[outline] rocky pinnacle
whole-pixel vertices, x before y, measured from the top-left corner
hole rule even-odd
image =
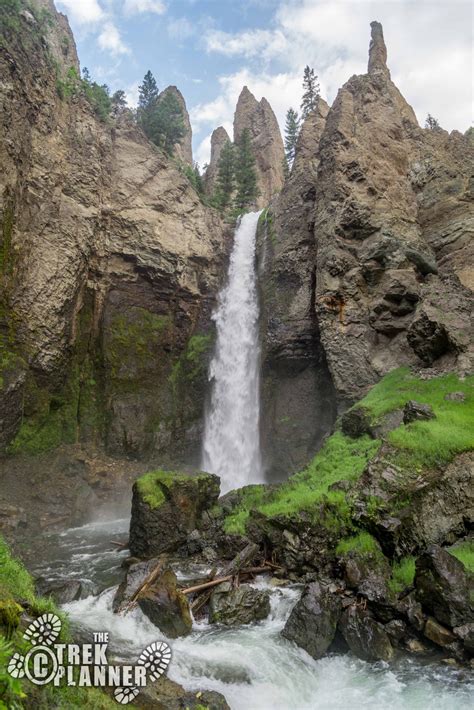
[[[387,51],[383,35],[383,28],[380,22],[374,21],[371,24],[371,40],[369,50],[368,73],[374,75],[379,74],[383,74],[388,78],[390,78],[390,73],[387,64]]]

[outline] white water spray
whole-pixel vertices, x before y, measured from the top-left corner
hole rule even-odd
[[[262,480],[262,469],[259,438],[259,372],[258,309],[255,263],[255,248],[257,225],[260,211],[243,216],[236,230],[234,244],[230,259],[227,285],[220,294],[219,305],[214,317],[217,328],[217,339],[215,353],[210,366],[210,377],[213,381],[211,403],[206,416],[203,449],[203,469],[219,475],[221,479],[222,492]]]

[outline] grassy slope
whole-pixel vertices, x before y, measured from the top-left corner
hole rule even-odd
[[[461,382],[454,374],[428,380],[422,380],[413,376],[407,368],[400,368],[391,372],[380,381],[357,406],[364,406],[374,425],[390,412],[402,408],[409,399],[431,405],[437,417],[433,420],[416,422],[400,426],[389,433],[387,439],[392,448],[389,456],[399,467],[417,471],[445,464],[462,452],[474,449],[474,377],[469,377]],[[361,475],[368,461],[376,455],[381,443],[367,436],[352,439],[337,431],[328,440],[305,470],[293,476],[270,494],[263,489],[243,494],[241,504],[225,519],[225,532],[243,534],[251,509],[255,509],[268,516],[295,514],[304,511],[317,514],[321,503],[325,501],[336,508],[343,516],[349,514],[346,496],[342,491],[329,490],[330,486],[339,481],[355,482]],[[460,391],[465,392],[465,401],[445,400],[446,394]]]

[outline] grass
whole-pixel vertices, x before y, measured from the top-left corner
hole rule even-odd
[[[246,524],[251,510],[255,509],[269,517],[280,515],[289,516],[306,512],[314,517],[323,515],[320,521],[322,525],[337,529],[350,519],[350,506],[343,491],[329,490],[331,485],[339,481],[355,481],[359,478],[367,463],[376,453],[380,444],[367,436],[354,440],[339,432],[335,432],[327,441],[306,469],[294,475],[274,491],[264,495],[260,492],[245,497],[235,512],[227,517],[224,524],[225,530],[229,532],[244,534]],[[325,503],[325,510],[322,515],[320,508]]]
[[[474,541],[466,541],[458,544],[450,548],[449,548],[448,552],[459,560],[470,573],[474,573]]]
[[[338,544],[336,548],[336,554],[343,557],[350,555],[351,553],[355,553],[359,555],[378,555],[382,554],[379,544],[373,536],[366,532],[360,532],[359,534],[351,537],[342,539]]]
[[[424,421],[417,421],[398,427],[388,434],[388,442],[396,449],[397,463],[404,467],[419,470],[449,463],[457,454],[474,449],[474,375],[461,380],[453,374],[426,380],[421,380],[413,376],[407,368],[399,368],[386,375],[368,394],[358,405],[366,408],[375,424],[384,414],[403,407],[409,399],[430,405],[435,413],[435,419]],[[461,390],[465,395],[465,401],[445,400],[445,395]]]
[[[259,506],[268,495],[268,489],[263,485],[249,485],[237,490],[240,498],[239,502],[230,515],[227,516],[224,522],[224,531],[229,534],[238,534],[243,535],[245,532],[245,526],[251,509]]]
[[[413,584],[415,575],[415,557],[409,556],[410,557],[403,558],[399,561],[394,563],[392,567],[392,574],[388,584],[389,589],[394,593],[398,594]]]
[[[145,474],[138,478],[136,482],[138,490],[143,500],[153,509],[158,507],[164,503],[166,498],[164,489],[169,488],[173,485],[184,483],[192,482],[196,484],[209,475],[204,473],[197,476],[190,476],[184,473],[171,471],[157,470]]]

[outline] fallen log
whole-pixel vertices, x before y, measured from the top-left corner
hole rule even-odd
[[[139,598],[156,580],[159,575],[163,572],[164,566],[166,560],[161,559],[158,563],[147,576],[140,586],[136,590],[130,598],[122,608],[118,610],[118,613],[126,614],[137,605]]]
[[[226,576],[206,581],[188,588],[179,590],[184,594],[189,594],[202,591],[211,587],[213,587],[225,582],[230,581],[237,575],[231,574]],[[240,570],[239,575],[248,575],[257,574],[271,570],[271,567],[267,566],[261,566],[259,567],[253,567]]]
[[[111,539],[110,544],[122,549],[124,549],[128,547],[129,541],[123,542],[112,540]]]

